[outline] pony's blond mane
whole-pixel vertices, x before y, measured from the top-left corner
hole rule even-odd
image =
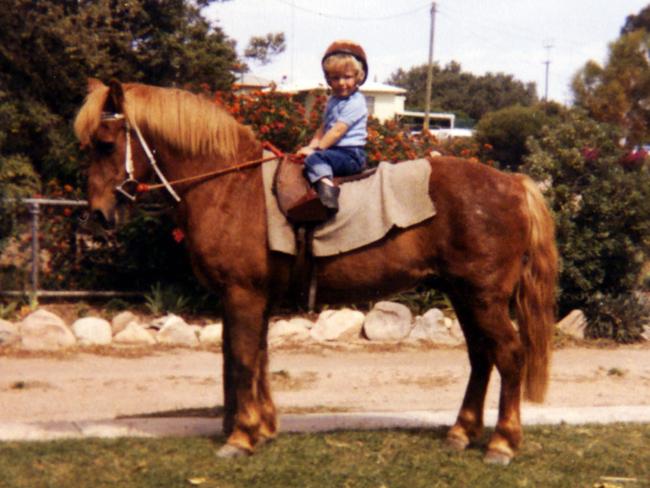
[[[132,125],[136,125],[148,136],[161,140],[188,156],[219,155],[227,159],[234,159],[241,136],[253,137],[250,128],[241,125],[224,110],[206,98],[183,90],[171,88],[163,88],[140,84],[122,84],[124,94],[124,114]],[[89,144],[101,121],[101,114],[107,100],[109,89],[106,85],[101,85],[90,92],[75,121],[75,131],[82,145]]]

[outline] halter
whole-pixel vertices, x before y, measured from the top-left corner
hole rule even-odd
[[[138,137],[139,142],[147,157],[147,159],[165,188],[176,201],[180,202],[180,198],[162,172],[158,166],[153,152],[149,147],[140,130],[135,124],[131,125],[128,119],[123,114],[106,112],[101,115],[101,121],[107,121],[124,120],[125,124],[126,139],[125,160],[124,164],[126,172],[128,176],[123,182],[115,187],[115,191],[126,197],[126,198],[134,203],[137,197],[136,192],[129,192],[125,185],[137,188],[140,183],[134,176],[134,164],[132,156],[131,141],[131,126]]]
[[[189,183],[218,176],[232,172],[256,166],[266,162],[274,160],[285,155],[283,152],[268,142],[263,142],[263,147],[274,154],[269,157],[264,157],[234,165],[230,167],[216,170],[206,173],[176,180],[169,182],[157,165],[153,152],[148,145],[136,124],[132,126],[145,153],[149,162],[158,176],[162,183],[151,185],[140,183],[134,176],[134,165],[132,157],[130,133],[131,125],[124,114],[105,112],[100,116],[102,121],[124,120],[126,133],[125,168],[128,178],[115,187],[115,191],[121,194],[133,203],[137,200],[137,193],[158,189],[164,187],[177,202],[181,200],[171,185]],[[134,186],[135,191],[131,192],[124,185]]]

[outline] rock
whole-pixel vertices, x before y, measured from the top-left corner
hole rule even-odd
[[[112,331],[111,324],[107,321],[103,319],[94,317],[85,317],[75,321],[72,326],[72,331],[80,344],[85,345],[103,345],[110,344],[112,340]]]
[[[305,325],[305,321],[313,325],[313,322],[301,318],[295,318],[288,320],[279,320],[270,325],[268,339],[271,344],[275,344],[285,342],[298,342],[307,340],[311,337],[309,328]]]
[[[202,328],[199,333],[199,339],[200,343],[205,344],[221,344],[223,339],[223,323],[219,322],[217,323],[209,324]]]
[[[186,326],[188,325],[185,320],[181,317],[174,314],[168,314],[168,315],[155,319],[150,323],[148,327],[154,329],[161,330],[165,327],[170,325],[177,324],[182,326]]]
[[[20,324],[20,330],[23,348],[29,350],[54,350],[74,345],[76,341],[73,334],[62,319],[58,316],[44,309],[40,309],[26,316]]]
[[[360,336],[364,320],[364,313],[345,308],[340,310],[328,310],[321,312],[316,323],[309,333],[314,340],[321,341],[351,340],[359,338]]]
[[[15,324],[5,320],[0,320],[0,346],[8,346],[16,344],[20,341],[20,334],[18,328]]]
[[[643,327],[643,331],[641,334],[642,339],[646,341],[650,341],[650,325],[644,325]]]
[[[138,321],[138,317],[130,311],[124,311],[114,316],[111,322],[112,330],[113,335],[114,335],[124,330],[129,323]]]
[[[140,325],[135,322],[131,322],[120,332],[114,336],[113,341],[118,344],[139,345],[152,345],[156,343],[155,337]]]
[[[398,341],[407,337],[413,326],[413,317],[411,312],[407,306],[398,303],[386,301],[380,301],[374,305],[373,309],[368,314],[365,319],[363,326],[364,335],[370,340],[375,341]]]
[[[584,339],[587,322],[586,318],[581,310],[575,310],[572,311],[565,317],[556,324],[557,329],[567,335],[577,339]]]
[[[445,317],[439,309],[434,308],[427,311],[424,315],[416,317],[414,326],[410,334],[408,339],[412,341],[422,341],[435,344],[448,345],[458,345],[463,343],[463,337],[458,322]]]
[[[182,318],[174,316],[174,317],[167,320],[156,336],[159,343],[173,345],[192,347],[198,346],[199,341],[193,328],[186,323]]]

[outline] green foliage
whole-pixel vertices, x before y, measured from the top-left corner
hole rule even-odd
[[[562,265],[559,300],[560,312],[565,313],[574,308],[583,308],[590,322],[592,336],[600,336],[615,332],[616,338],[636,336],[637,324],[624,322],[625,333],[599,325],[598,316],[603,314],[602,306],[621,296],[629,296],[638,284],[643,264],[650,251],[650,173],[644,161],[645,154],[629,154],[618,145],[618,132],[610,126],[595,122],[576,109],[568,114],[566,121],[543,129],[540,137],[530,140],[530,154],[523,169],[542,182],[554,213],[557,226],[557,236]]]
[[[529,137],[539,135],[543,126],[547,125],[562,112],[562,108],[558,105],[550,103],[541,103],[536,105],[528,107],[517,105],[508,107],[486,114],[475,127],[475,138],[482,147],[481,153],[483,158],[496,161],[501,169],[507,169],[513,171],[517,171],[528,151],[525,143]]]
[[[259,91],[238,94],[230,92],[216,92],[215,97],[216,103],[223,105],[237,120],[252,127],[258,137],[262,140],[270,142],[283,151],[292,152],[308,142],[321,123],[321,115],[326,98],[323,94],[316,94],[316,100],[312,107],[308,110],[298,96],[272,90],[265,92]]]
[[[603,67],[594,61],[589,61],[575,76],[572,85],[576,105],[585,109],[594,118],[599,121],[615,124],[620,127],[629,147],[646,142],[650,139],[650,106],[648,102],[648,93],[650,93],[650,61],[648,57],[650,46],[650,34],[644,28],[623,35],[610,45],[608,57]]]
[[[435,111],[452,111],[462,118],[475,121],[481,119],[486,113],[513,105],[529,106],[537,102],[536,88],[533,83],[525,84],[516,80],[512,76],[501,73],[495,74],[490,73],[479,76],[466,72],[461,71],[461,65],[455,62],[451,62],[443,68],[436,64],[433,71],[431,108]],[[407,89],[406,105],[413,110],[423,110],[426,91],[427,65],[419,65],[406,71],[399,69],[390,76],[388,83]]]
[[[233,80],[230,70],[236,59],[233,41],[227,38],[219,27],[212,25],[201,16],[200,8],[210,1],[168,0],[154,2],[147,0],[120,2],[97,1],[87,2],[51,0],[0,0],[0,139],[0,162],[18,157],[32,165],[43,181],[54,179],[77,186],[82,180],[78,162],[80,157],[69,125],[86,92],[86,79],[91,76],[107,80],[113,77],[128,81],[139,81],[162,85],[182,85],[190,81],[195,87],[204,85],[209,89],[227,89]]]
[[[96,439],[91,438],[36,442],[7,442],[0,444],[0,468],[5,486],[14,488],[57,487],[91,488],[113,486],[126,488],[192,487],[211,488],[221,487],[236,488],[336,487],[377,488],[383,486],[394,488],[447,488],[610,487],[621,486],[641,488],[650,477],[650,425],[641,423],[618,423],[607,425],[546,425],[526,428],[526,441],[509,467],[485,464],[482,460],[487,437],[479,438],[476,446],[461,452],[451,451],[445,444],[445,428],[350,431],[284,434],[261,448],[251,457],[236,459],[220,459],[215,457],[215,444],[225,441],[224,437],[193,436],[189,437]]]
[[[165,313],[174,313],[178,314],[183,313],[187,310],[189,302],[189,298],[182,293],[177,287],[169,286],[165,286],[159,282],[152,286],[149,293],[145,294],[145,305],[150,312],[155,315],[161,315]]]
[[[244,55],[245,57],[256,61],[263,65],[270,63],[272,57],[281,53],[286,49],[285,37],[283,33],[270,33],[265,36],[255,36],[250,39],[249,44],[245,50]]]
[[[448,310],[452,309],[452,305],[446,296],[441,292],[433,288],[429,288],[425,286],[420,286],[413,290],[401,293],[395,296],[391,297],[391,300],[406,306],[416,315],[421,315],[433,308],[437,308],[443,310]]]
[[[585,309],[590,312],[590,334],[595,337],[607,337],[612,338],[619,342],[627,343],[637,341],[643,330],[643,324],[647,323],[650,316],[650,306],[639,299],[637,295],[632,293],[628,293],[617,296],[602,296],[598,294],[586,304]]]
[[[12,318],[16,313],[19,307],[20,303],[16,301],[11,301],[7,303],[0,302],[0,319],[4,320],[8,320]]]
[[[650,5],[646,5],[637,15],[629,15],[626,19],[625,23],[621,30],[620,34],[623,35],[628,34],[636,30],[641,29],[645,30],[646,32],[650,32]]]

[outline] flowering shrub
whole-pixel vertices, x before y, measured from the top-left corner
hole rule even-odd
[[[40,232],[41,260],[40,279],[41,288],[51,290],[92,289],[145,290],[160,282],[187,291],[193,296],[201,296],[198,285],[189,270],[189,265],[183,243],[183,234],[166,218],[138,212],[133,220],[118,230],[115,239],[108,243],[81,237],[77,229],[81,207],[41,206]],[[268,141],[284,151],[293,152],[308,143],[320,124],[326,99],[324,93],[315,93],[315,102],[307,110],[304,95],[292,95],[273,91],[240,94],[218,92],[213,95],[215,102],[221,105],[240,122],[250,125],[260,140]],[[370,166],[383,161],[395,162],[425,157],[435,151],[445,154],[477,159],[478,145],[470,139],[454,139],[440,142],[430,133],[410,134],[394,121],[382,123],[373,117],[369,117],[367,153]],[[43,189],[42,194],[48,198],[83,199],[83,192],[78,188],[52,180]],[[29,229],[24,225],[21,244],[26,258],[20,280],[24,288],[29,288],[29,256],[30,238]]]
[[[239,121],[252,127],[259,139],[269,141],[282,150],[288,152],[293,152],[307,143],[317,129],[320,123],[320,118],[326,98],[322,95],[317,95],[315,104],[308,113],[303,103],[298,100],[298,96],[279,92],[273,90],[266,92],[258,91],[240,94],[229,92],[216,92],[215,101],[222,106]]]
[[[635,293],[638,288],[644,265],[650,255],[650,173],[644,164],[645,154],[628,153],[619,144],[619,134],[613,127],[598,123],[578,111],[567,113],[566,120],[543,129],[539,137],[530,139],[528,145],[530,152],[522,169],[544,183],[546,196],[555,215],[558,245],[562,263],[559,283],[561,292],[558,297],[559,311],[563,315],[575,308],[583,309],[589,322],[588,333],[593,337],[610,337],[624,342],[638,339],[642,322],[636,319],[645,312]]]
[[[304,101],[305,95],[290,95],[272,90],[266,92],[258,91],[241,94],[219,92],[215,94],[215,102],[221,105],[240,122],[250,125],[260,139],[267,141],[286,152],[293,152],[307,144],[320,125],[327,97],[320,92],[315,92],[315,103],[308,111],[305,107]],[[424,157],[436,151],[442,154],[463,157],[478,161],[479,148],[472,138],[457,138],[439,142],[431,133],[411,134],[393,120],[382,122],[370,115],[368,122],[368,141],[366,147],[369,166],[374,166],[383,161],[396,162]]]

